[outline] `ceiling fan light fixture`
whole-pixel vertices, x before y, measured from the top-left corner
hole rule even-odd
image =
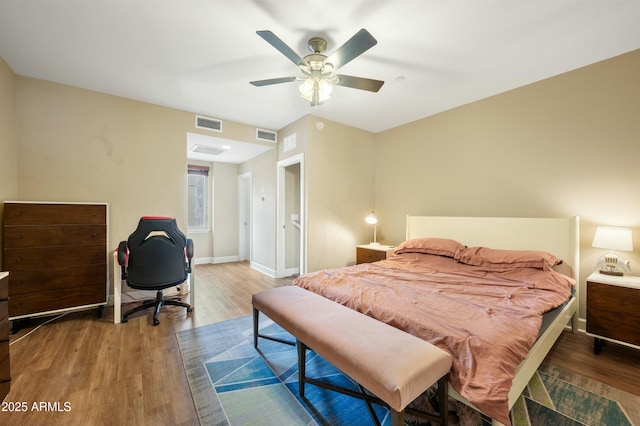
[[[257,87],[298,81],[302,81],[299,87],[301,97],[308,100],[313,108],[329,99],[334,85],[373,92],[377,92],[385,81],[346,75],[332,75],[332,73],[377,44],[377,41],[364,27],[329,56],[324,54],[327,46],[326,40],[321,37],[314,37],[309,40],[308,47],[312,53],[302,57],[298,54],[272,32],[267,30],[257,31],[257,34],[270,44],[297,66],[305,77],[299,78],[293,76],[254,81],[249,83]]]
[[[307,77],[299,87],[301,97],[307,100],[311,103],[311,106],[317,106],[330,98],[333,88],[329,81],[321,76],[312,75]]]

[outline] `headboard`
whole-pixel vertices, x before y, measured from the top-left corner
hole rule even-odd
[[[579,217],[563,218],[518,218],[496,217],[457,217],[413,216],[407,215],[406,224],[406,239],[429,237],[454,239],[469,247],[482,246],[500,249],[525,250],[542,250],[553,254],[564,261],[571,269],[573,278],[578,282],[579,264]]]

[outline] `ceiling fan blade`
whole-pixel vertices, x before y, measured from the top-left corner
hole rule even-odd
[[[384,81],[358,77],[339,74],[335,76],[336,80],[335,84],[341,86],[374,92],[376,92],[381,88],[384,83]]]
[[[299,66],[308,65],[305,60],[301,57],[278,37],[272,32],[268,30],[264,30],[255,32],[266,41],[274,47],[294,63]]]
[[[252,81],[249,83],[251,84],[258,87],[269,85],[292,82],[296,80],[296,77],[282,77],[280,78],[268,79],[264,80]]]
[[[336,70],[377,44],[377,40],[365,29],[361,29],[350,39],[328,57],[325,61],[332,64],[334,70]]]

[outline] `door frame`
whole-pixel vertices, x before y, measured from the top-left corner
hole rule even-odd
[[[304,155],[301,153],[277,162],[277,230],[276,234],[277,254],[277,260],[276,275],[279,277],[284,277],[286,273],[285,262],[286,258],[285,235],[285,231],[287,224],[287,220],[285,210],[285,199],[286,197],[285,178],[286,167],[296,164],[300,165],[300,251],[299,256],[300,274],[307,273],[307,204],[305,186],[305,178]]]
[[[252,262],[252,217],[253,213],[252,198],[252,172],[250,171],[238,175],[238,260]],[[243,219],[247,222],[248,226],[243,226]],[[247,217],[243,218],[244,213]]]

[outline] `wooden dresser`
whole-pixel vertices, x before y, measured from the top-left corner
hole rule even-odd
[[[72,309],[98,307],[101,313],[107,300],[108,266],[107,223],[107,204],[10,202],[5,202],[3,235],[4,261],[3,270],[11,272],[11,285],[9,291],[9,316],[11,320]]]
[[[4,400],[10,389],[11,376],[10,375],[9,332],[9,316],[8,297],[9,293],[8,278],[8,272],[0,272],[0,401]]]

